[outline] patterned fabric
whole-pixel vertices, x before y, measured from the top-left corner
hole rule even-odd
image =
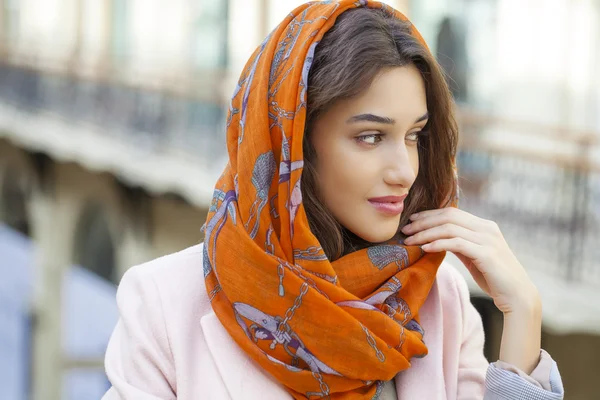
[[[302,143],[305,125],[308,75],[316,45],[342,12],[351,8],[364,7],[383,9],[405,21],[404,16],[386,5],[373,1],[340,0],[312,2],[298,7],[267,37],[250,58],[239,80],[230,105],[227,122],[228,165],[216,184],[205,227],[204,270],[206,284],[213,309],[226,330],[244,351],[283,385],[295,399],[321,398],[376,399],[385,382],[409,367],[411,358],[425,356],[427,352],[417,314],[429,292],[445,253],[425,254],[416,246],[409,247],[395,241],[349,254],[333,262],[328,260],[310,229],[302,202],[300,183],[303,164]],[[413,34],[424,44],[418,31]]]

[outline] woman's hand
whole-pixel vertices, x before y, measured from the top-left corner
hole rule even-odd
[[[407,235],[411,235],[405,241],[405,245],[421,245],[422,249],[427,252],[449,251],[455,254],[464,264],[482,290],[492,298],[497,308],[505,314],[517,311],[521,311],[523,307],[534,307],[539,301],[539,293],[529,278],[525,270],[508,246],[498,226],[495,222],[479,218],[462,210],[454,208],[439,209],[421,212],[410,217],[411,223],[405,226],[401,231]]]
[[[457,208],[445,208],[421,212],[410,217],[411,222],[402,229],[403,234],[409,235],[404,242],[407,245],[420,245],[425,252],[449,251],[455,254],[464,264],[482,290],[490,296],[499,310],[505,315],[500,353],[500,360],[510,363],[529,374],[539,362],[541,335],[541,305],[539,293],[522,266],[508,246],[497,224],[491,221],[482,219]]]

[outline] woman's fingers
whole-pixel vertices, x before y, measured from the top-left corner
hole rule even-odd
[[[484,220],[460,209],[452,208],[441,209],[424,211],[410,217],[411,223],[405,226],[402,231],[406,234],[411,234],[440,225],[449,224],[454,224],[476,232],[492,232],[497,230],[497,225],[491,221]],[[408,228],[408,231],[403,230]]]
[[[483,244],[482,235],[476,232],[455,224],[449,223],[440,225],[429,228],[416,233],[406,239],[404,243],[407,245],[420,245],[432,242],[441,239],[450,239],[455,237],[459,237],[477,244]]]
[[[460,254],[472,260],[477,259],[481,259],[484,255],[484,249],[482,246],[462,238],[455,238],[448,239],[440,239],[422,246],[420,247],[427,252],[436,252],[447,251]]]

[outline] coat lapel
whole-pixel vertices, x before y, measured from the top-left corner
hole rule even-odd
[[[429,353],[425,358],[411,360],[411,367],[407,370],[403,371],[396,375],[395,380],[398,400],[424,399],[431,400],[447,400],[443,364],[438,361],[444,358],[442,346],[444,333],[442,317],[438,310],[442,310],[439,295],[439,288],[436,280],[423,306],[419,311],[421,318],[420,322],[425,332],[424,340],[428,348]]]
[[[284,388],[269,375],[244,352],[232,339],[215,314],[212,312],[201,318],[201,326],[210,352],[230,396],[231,400],[251,399],[270,400],[292,399]]]

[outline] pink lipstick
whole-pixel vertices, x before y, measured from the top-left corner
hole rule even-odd
[[[406,194],[402,196],[388,196],[373,198],[368,199],[369,203],[375,207],[379,211],[387,215],[394,216],[401,214],[404,208],[404,199],[408,196]]]

